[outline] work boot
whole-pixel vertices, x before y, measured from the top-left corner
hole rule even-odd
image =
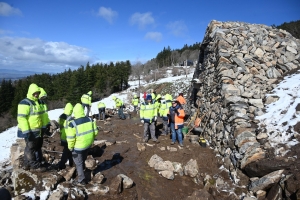
[[[185,146],[181,143],[181,144],[178,145],[181,147]]]
[[[160,143],[160,141],[158,140],[156,140],[152,142],[159,144],[157,143]]]
[[[78,186],[82,186],[83,187],[87,185],[87,182],[84,180],[80,182],[77,181],[79,180],[75,181],[71,184]]]
[[[174,145],[176,143],[172,142],[171,141],[171,145]]]

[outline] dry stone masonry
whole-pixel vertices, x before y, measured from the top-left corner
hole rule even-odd
[[[266,98],[266,94],[270,93],[275,86],[279,77],[292,70],[300,67],[300,42],[287,32],[283,30],[270,27],[265,25],[244,23],[240,22],[227,22],[211,21],[207,28],[205,36],[201,45],[201,49],[199,57],[199,65],[196,70],[194,75],[194,79],[198,83],[193,87],[198,91],[197,96],[196,105],[199,109],[198,117],[207,112],[207,125],[203,127],[206,138],[217,153],[223,156],[224,165],[228,170],[234,182],[239,183],[241,171],[245,173],[250,177],[261,177],[250,183],[243,183],[255,194],[261,194],[277,181],[278,182],[283,175],[283,171],[275,167],[273,169],[265,170],[263,174],[257,174],[256,165],[249,165],[259,161],[263,161],[267,159],[267,152],[270,147],[268,140],[268,135],[258,127],[258,121],[254,117],[264,114],[265,105],[277,101],[276,97],[270,97]],[[291,133],[291,138],[294,133]]]

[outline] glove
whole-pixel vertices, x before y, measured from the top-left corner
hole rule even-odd
[[[155,115],[154,120],[155,121],[157,121],[157,117]]]
[[[144,123],[144,120],[141,120],[141,123]]]
[[[74,149],[73,148],[68,150],[70,150],[71,151],[72,153]]]

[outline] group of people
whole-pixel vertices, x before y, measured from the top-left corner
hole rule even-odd
[[[71,167],[75,163],[78,176],[78,180],[73,183],[79,185],[83,185],[87,184],[84,173],[85,164],[84,164],[88,154],[88,150],[94,142],[94,140],[98,133],[98,129],[95,121],[89,117],[84,112],[84,107],[86,106],[90,108],[91,103],[90,102],[92,93],[91,91],[80,100],[85,102],[78,103],[73,107],[72,103],[67,103],[64,109],[64,113],[59,116],[61,145],[64,147],[62,157],[57,165],[50,165],[44,161],[42,153],[43,139],[43,134],[49,134],[50,123],[47,106],[44,100],[43,100],[47,95],[44,89],[33,83],[29,86],[26,98],[20,101],[18,105],[18,113],[17,117],[18,125],[18,136],[25,139],[26,146],[24,152],[24,162],[23,164],[26,169],[39,172],[43,172],[49,169],[62,169],[66,168],[66,163],[68,160]]]
[[[163,121],[163,125],[162,136],[166,136],[170,133],[172,136],[172,140],[171,145],[174,145],[178,138],[179,146],[183,146],[182,129],[184,126],[184,120],[185,114],[184,110],[182,106],[187,103],[183,96],[183,93],[179,93],[179,95],[176,99],[172,99],[172,97],[169,93],[162,96],[153,92],[150,94],[146,95],[145,101],[141,104],[140,111],[140,117],[141,121],[144,125],[144,136],[143,141],[148,143],[149,137],[149,131],[151,136],[152,141],[156,143],[160,143],[156,136],[156,124],[158,117],[161,117]]]
[[[63,113],[59,116],[58,123],[59,123],[61,144],[63,147],[63,152],[60,161],[54,166],[47,163],[44,159],[42,154],[43,138],[44,135],[50,135],[49,129],[51,125],[48,113],[47,105],[45,99],[48,96],[45,90],[34,83],[29,86],[26,98],[20,101],[18,105],[18,112],[17,116],[18,126],[18,136],[25,139],[26,146],[24,152],[24,161],[23,165],[25,169],[39,172],[43,172],[49,169],[65,169],[67,161],[70,167],[75,163],[78,176],[78,180],[73,183],[84,185],[87,183],[84,175],[85,163],[88,154],[88,150],[92,145],[98,133],[98,129],[96,124],[96,120],[90,117],[89,114],[91,109],[92,91],[90,91],[86,94],[82,95],[81,99],[81,103],[77,103],[74,107],[71,103],[66,103]],[[183,146],[182,135],[181,129],[183,128],[185,113],[182,104],[185,104],[185,100],[181,92],[177,99],[172,99],[172,95],[167,94],[163,96],[154,92],[147,95],[145,100],[140,107],[140,117],[141,121],[144,125],[144,142],[147,142],[149,138],[148,134],[150,129],[151,138],[154,142],[159,143],[155,131],[157,119],[160,115],[163,121],[163,131],[162,135],[168,135],[171,131],[172,139],[171,144],[175,144],[177,138],[180,146]],[[114,96],[112,98],[118,110],[118,115],[120,119],[126,119],[123,110],[123,100]],[[105,104],[101,100],[98,104],[99,118],[105,120]],[[132,100],[135,112],[139,104],[139,98],[135,94]],[[87,111],[85,114],[85,107]]]

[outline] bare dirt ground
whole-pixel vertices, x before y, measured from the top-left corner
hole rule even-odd
[[[180,150],[178,143],[172,146],[178,149],[174,153],[166,149],[171,143],[170,136],[160,136],[161,123],[161,119],[158,120],[157,127],[157,133],[160,144],[153,143],[151,139],[149,141],[145,151],[138,151],[137,147],[137,143],[142,142],[143,134],[143,127],[137,114],[132,114],[131,119],[121,120],[116,116],[112,116],[108,124],[104,125],[104,121],[97,121],[97,125],[101,127],[96,140],[108,140],[116,144],[91,149],[91,153],[95,159],[99,161],[98,166],[93,172],[101,172],[106,178],[103,184],[109,186],[112,180],[119,174],[125,174],[134,181],[134,186],[129,189],[124,189],[119,195],[112,195],[108,194],[103,196],[97,196],[89,195],[88,199],[172,199],[184,199],[189,196],[195,191],[203,188],[203,177],[207,174],[215,178],[219,176],[225,181],[229,183],[227,187],[231,187],[231,180],[229,180],[228,173],[219,169],[221,163],[215,155],[212,149],[208,147],[202,147],[197,144],[192,144],[186,135],[184,139],[184,147]],[[168,160],[172,162],[177,162],[182,163],[183,167],[191,158],[197,160],[200,175],[197,180],[188,176],[175,175],[174,180],[169,180],[159,175],[159,173],[149,166],[148,162],[155,153],[165,161]],[[52,138],[47,139],[46,143],[49,143],[47,148],[57,151],[62,151],[62,147],[59,144],[59,133]],[[216,190],[210,192],[215,199],[234,199],[226,192],[220,193]],[[165,147],[166,150],[161,150],[160,147]],[[58,154],[53,153],[53,156],[58,157]]]

